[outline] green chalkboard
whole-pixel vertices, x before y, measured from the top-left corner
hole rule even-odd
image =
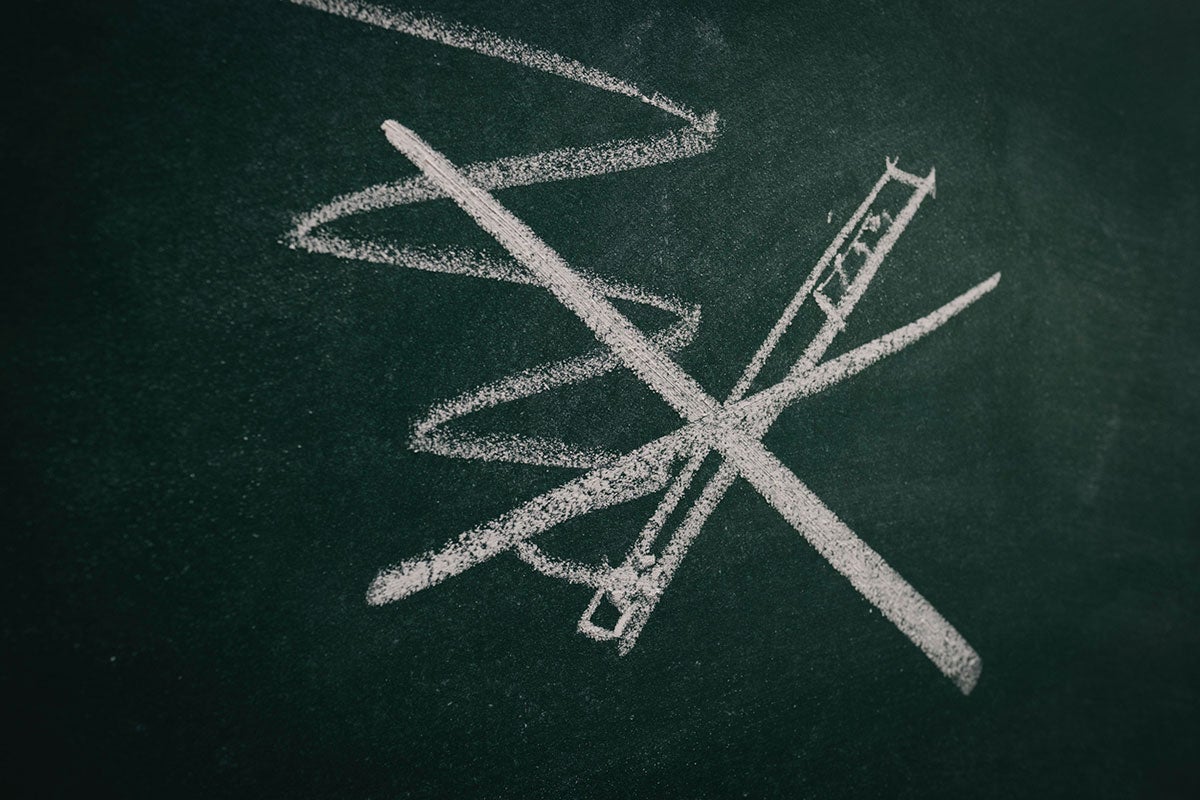
[[[1188,2],[1036,3],[422,2],[123,2],[23,3],[9,13],[3,151],[12,194],[4,307],[3,678],[10,735],[0,772],[5,797],[1195,797],[1200,791],[1200,12]]]

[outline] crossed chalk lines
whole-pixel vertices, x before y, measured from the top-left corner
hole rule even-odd
[[[358,3],[293,0],[337,14],[508,60],[642,100],[690,123],[687,131],[587,148],[573,148],[459,168],[400,123],[388,120],[382,127],[390,143],[422,171],[421,178],[380,185],[337,198],[299,218],[288,240],[292,246],[349,258],[542,286],[581,319],[604,346],[593,353],[521,372],[438,405],[415,428],[412,447],[451,456],[578,467],[589,471],[462,535],[443,548],[381,571],[368,590],[368,602],[377,605],[406,597],[509,550],[546,575],[596,588],[579,624],[580,631],[596,639],[617,639],[620,653],[630,650],[692,541],[736,478],[745,478],[836,569],[965,693],[974,688],[982,665],[978,655],[948,621],[760,443],[762,437],[789,404],[851,376],[938,328],[998,285],[999,272],[928,315],[830,361],[821,360],[896,241],[936,183],[933,172],[921,179],[889,161],[882,177],[827,250],[755,354],[725,403],[716,401],[668,355],[687,344],[699,325],[699,309],[631,286],[612,283],[576,271],[486,190],[646,166],[706,152],[716,139],[716,114],[697,116],[679,104],[563,58],[475,29]],[[598,376],[619,367],[627,368],[678,412],[685,425],[624,455],[577,448],[559,440],[447,433],[441,426],[473,411]],[[463,250],[422,250],[341,239],[321,230],[322,225],[350,214],[440,197],[450,198],[507,251],[516,264]],[[665,489],[662,500],[620,567],[595,567],[548,556],[530,539],[564,521]],[[826,317],[819,331],[782,381],[747,398],[746,392],[809,296]],[[648,337],[608,301],[617,296],[676,313],[677,323]],[[712,451],[721,464],[660,549],[664,525]],[[893,180],[913,190],[901,209],[873,209],[881,189]],[[620,614],[611,628],[593,621],[599,605],[608,600]]]

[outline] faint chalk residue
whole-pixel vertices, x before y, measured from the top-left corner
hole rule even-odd
[[[1097,438],[1092,468],[1088,472],[1082,493],[1085,504],[1090,505],[1095,502],[1101,487],[1112,449],[1117,439],[1122,423],[1122,418],[1119,406],[1114,406],[1113,410],[1106,421]]]

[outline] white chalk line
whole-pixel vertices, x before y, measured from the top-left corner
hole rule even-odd
[[[723,421],[720,405],[601,295],[536,234],[484,190],[472,185],[454,165],[409,129],[391,119],[382,125],[388,140],[500,244],[566,307],[573,311],[618,358],[688,422],[707,421],[692,430],[693,444],[715,449],[862,594],[922,650],[931,661],[965,693],[973,688],[982,664],[977,654],[946,619],[831,511],[755,437]],[[646,465],[625,465],[623,459],[588,475],[603,474],[604,481],[566,484],[559,488],[560,512],[545,503],[523,506],[522,518],[514,521],[509,514],[507,528],[475,537],[468,548],[461,539],[428,558],[382,572],[373,583],[368,596],[372,602],[382,602],[412,593],[512,546],[528,522],[543,530],[551,519],[587,507],[643,491],[652,475]],[[930,185],[925,182],[899,215],[895,226],[885,234],[847,294],[846,302],[855,303]],[[827,346],[832,337],[818,336],[813,345]],[[622,466],[641,468],[627,473]]]
[[[634,84],[555,53],[485,30],[441,18],[431,14],[416,14],[352,0],[291,0],[298,4],[386,29],[507,61],[617,94],[629,96],[686,121],[696,129],[715,128],[716,117],[700,116],[685,106],[656,92],[646,93]]]
[[[716,131],[683,128],[648,137],[618,140],[598,145],[567,148],[473,163],[462,168],[475,185],[488,190],[498,190],[542,183],[576,179],[650,167],[707,153],[716,145]],[[444,193],[423,175],[374,185],[342,195],[297,218],[291,237],[302,239],[312,236],[315,229],[345,216],[444,198]]]

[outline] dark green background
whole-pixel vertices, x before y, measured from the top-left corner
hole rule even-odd
[[[965,698],[744,483],[736,485],[701,535],[633,652],[626,658],[573,632],[589,592],[537,576],[509,555],[401,603],[368,608],[364,589],[379,568],[439,544],[572,475],[568,471],[454,461],[407,450],[409,427],[434,401],[545,359],[580,353],[592,341],[583,326],[539,290],[337,260],[281,247],[293,214],[368,184],[416,173],[377,130],[382,119],[398,118],[459,163],[662,131],[675,122],[645,105],[536,72],[283,3],[27,3],[8,10],[3,143],[11,213],[3,314],[6,464],[3,504],[5,726],[16,738],[2,777],[38,796],[211,797],[1185,797],[1200,791],[1200,496],[1200,315],[1197,8],[1194,3],[597,3],[422,3],[424,8],[556,51],[723,117],[719,144],[709,155],[641,171],[504,191],[498,196],[574,265],[704,305],[700,336],[678,359],[712,393],[724,396],[787,299],[882,171],[886,155],[916,173],[937,166],[937,192],[906,230],[831,356],[907,322],[1001,270],[999,289],[926,341],[784,414],[766,444],[957,626],[984,658],[979,687]],[[665,404],[626,374],[483,414],[472,425],[631,447],[676,425]],[[463,214],[443,201],[354,222],[378,235],[431,244],[488,244]],[[654,499],[565,526],[546,546],[619,558]]]

